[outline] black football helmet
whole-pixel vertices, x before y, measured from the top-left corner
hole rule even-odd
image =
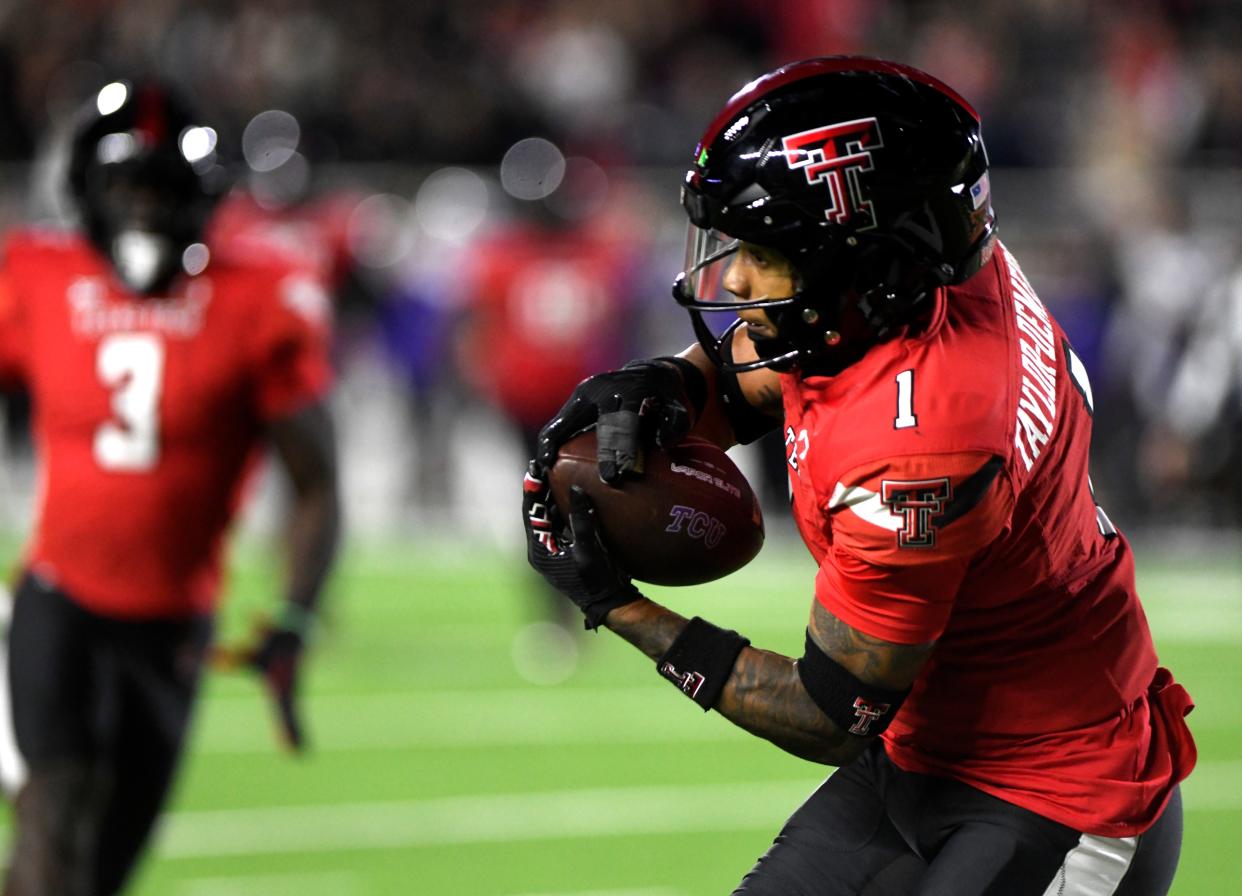
[[[690,219],[686,267],[673,286],[674,297],[691,315],[698,339],[716,364],[727,370],[798,367],[833,372],[927,311],[936,287],[963,282],[981,268],[995,231],[986,154],[977,113],[960,95],[934,77],[904,65],[863,57],[826,57],[789,64],[753,81],[733,96],[703,134],[682,188],[682,203]],[[720,282],[740,241],[778,250],[792,263],[796,275],[794,295],[742,301],[724,291]],[[735,364],[728,350],[738,319],[720,337],[704,322],[702,311],[736,311],[742,307],[763,308],[779,332],[775,338],[754,339],[760,360]]]
[[[183,99],[164,83],[150,81],[113,81],[102,88],[80,115],[71,138],[67,185],[87,236],[112,265],[120,279],[135,292],[148,295],[165,289],[176,274],[185,269],[194,274],[206,264],[206,249],[197,243],[217,198],[223,193],[226,178],[217,154],[217,131],[200,122]]]

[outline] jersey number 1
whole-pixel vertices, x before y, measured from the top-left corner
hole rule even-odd
[[[137,472],[151,469],[158,461],[159,420],[158,410],[162,387],[164,360],[164,344],[157,335],[144,333],[110,334],[99,343],[96,359],[96,372],[101,382],[111,393],[111,407],[114,417],[97,427],[94,438],[93,451],[97,463],[105,470]]]
[[[905,369],[895,376],[897,387],[897,411],[893,424],[895,429],[911,428],[917,425],[917,417],[913,411],[914,369]]]

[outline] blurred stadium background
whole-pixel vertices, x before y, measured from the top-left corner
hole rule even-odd
[[[1142,591],[1163,657],[1195,695],[1202,764],[1186,786],[1187,836],[1178,895],[1242,893],[1242,863],[1232,842],[1242,823],[1242,659],[1242,439],[1242,6],[1235,0],[1020,0],[966,4],[910,0],[484,0],[332,3],[325,0],[191,3],[174,0],[9,0],[0,3],[0,227],[65,220],[56,185],[64,124],[74,108],[114,76],[154,71],[184,88],[218,127],[239,171],[230,229],[309,256],[338,295],[338,407],[349,537],[306,697],[315,750],[301,761],[277,755],[254,683],[222,675],[211,679],[177,801],[134,892],[155,896],[457,893],[496,896],[684,896],[728,892],[822,772],[688,708],[614,638],[559,639],[547,629],[521,554],[516,485],[523,466],[522,417],[504,388],[531,370],[493,365],[482,292],[513,269],[512,248],[591,238],[594,267],[522,270],[539,320],[590,333],[600,359],[679,350],[693,335],[667,293],[683,252],[677,182],[700,130],[731,91],[773,65],[812,55],[854,51],[902,59],[955,85],[982,112],[1002,235],[1088,365],[1096,392],[1095,490],[1112,518],[1137,543]],[[720,585],[660,594],[674,606],[736,627],[772,649],[796,650],[809,595],[810,563],[781,519],[778,483],[768,490],[770,544],[750,567]],[[271,598],[270,509],[281,500],[279,483],[261,482],[238,543],[223,635],[234,638]],[[20,401],[7,401],[0,478],[0,562],[11,568],[28,521],[34,478]],[[738,458],[756,481],[767,481],[773,451],[752,447]]]

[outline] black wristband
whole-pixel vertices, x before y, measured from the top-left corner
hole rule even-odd
[[[735,631],[722,629],[696,616],[686,626],[656,664],[659,674],[673,683],[684,693],[707,711],[713,708],[723,690],[738,656],[749,641]]]
[[[666,362],[679,370],[687,396],[691,404],[696,419],[700,416],[705,406],[707,398],[707,386],[706,377],[696,364],[685,358],[678,356],[662,356],[651,360],[659,362]]]

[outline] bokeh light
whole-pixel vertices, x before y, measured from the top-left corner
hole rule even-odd
[[[206,268],[210,259],[210,253],[206,245],[200,242],[196,242],[186,247],[182,254],[182,265],[184,270],[192,276],[202,273]]]
[[[360,263],[371,268],[387,268],[401,261],[412,248],[413,239],[409,223],[412,214],[411,203],[396,194],[382,193],[369,196],[357,204],[350,215],[347,227],[350,252]]]
[[[414,212],[419,225],[430,236],[451,242],[461,242],[470,237],[485,220],[489,205],[488,190],[485,181],[475,172],[459,167],[448,167],[434,172],[425,179],[415,197]]]
[[[284,164],[296,152],[301,136],[301,129],[296,117],[282,110],[267,110],[253,117],[244,130],[242,137],[242,150],[245,161],[253,170],[263,172],[270,171]]]
[[[123,82],[113,82],[104,86],[97,95],[96,104],[99,113],[106,116],[115,113],[125,102],[129,93],[129,87]]]
[[[565,174],[566,164],[564,155],[555,144],[544,138],[533,137],[519,140],[504,154],[500,167],[501,185],[509,195],[522,200],[538,200],[549,196],[560,184]]]
[[[179,144],[182,155],[191,163],[199,162],[207,158],[214,152],[218,139],[216,131],[209,127],[196,127],[186,129],[181,135]]]

